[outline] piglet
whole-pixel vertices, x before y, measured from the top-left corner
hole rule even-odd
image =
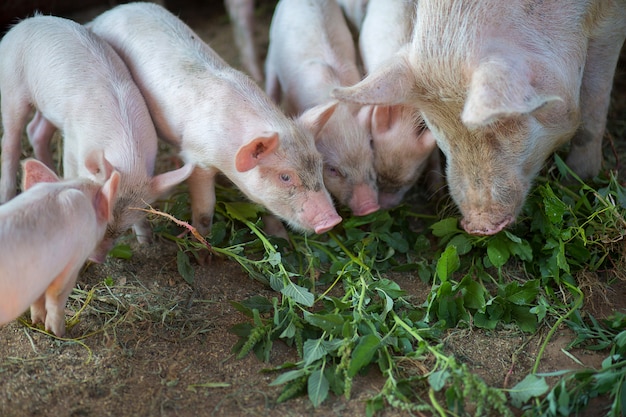
[[[534,178],[552,152],[572,139],[567,162],[577,174],[587,178],[598,173],[602,162],[602,142],[614,73],[620,50],[626,36],[626,0],[511,1],[419,0],[416,4],[416,19],[410,45],[355,86],[337,89],[333,96],[351,102],[388,105],[405,104],[418,108],[447,159],[447,179],[450,193],[463,215],[461,224],[468,233],[491,236],[513,223],[521,208]]]
[[[374,166],[377,174],[378,200],[382,208],[390,208],[399,204],[408,190],[415,184],[426,167],[430,155],[436,148],[436,142],[431,132],[426,128],[418,111],[414,106],[399,104],[395,105],[384,105],[364,106],[361,116],[371,132],[374,151]],[[415,10],[414,3],[403,0],[369,0],[359,35],[359,48],[365,72],[368,73],[384,66],[387,60],[409,43],[412,30]]]
[[[132,209],[152,202],[160,195],[185,179],[194,168],[190,165],[153,177],[158,138],[145,102],[124,63],[108,44],[77,23],[67,19],[51,16],[37,15],[23,20],[11,28],[0,43],[0,95],[4,133],[2,139],[2,168],[0,180],[0,204],[9,201],[16,193],[16,174],[20,156],[21,136],[33,108],[37,111],[26,129],[37,158],[52,167],[49,143],[55,130],[59,129],[63,135],[63,166],[65,178],[82,177],[102,181],[102,172],[87,163],[87,156],[95,151],[102,151],[106,160],[120,173],[119,197],[113,211],[113,217],[99,248],[93,255],[93,260],[102,261],[116,238],[133,225],[140,241],[150,240],[150,230],[143,223],[145,218],[140,211]]]
[[[264,206],[298,230],[322,233],[330,229],[341,221],[324,186],[322,175],[322,159],[315,147],[314,134],[322,128],[335,109],[336,103],[316,107],[295,120],[290,120],[249,77],[231,67],[179,19],[162,7],[148,3],[133,3],[118,6],[104,13],[88,24],[92,31],[110,43],[128,65],[146,100],[160,136],[179,147],[184,160],[197,166],[188,181],[192,207],[192,222],[202,234],[210,232],[215,206],[215,176],[221,171],[251,200]]]
[[[28,159],[23,162],[23,192],[7,203],[0,206],[0,326],[16,318],[30,305],[32,323],[45,323],[45,329],[61,337],[65,332],[64,308],[68,297],[74,286],[81,267],[102,239],[112,215],[121,175],[116,171],[109,172],[100,152],[88,156],[87,163],[101,167],[104,184],[83,178],[60,180],[55,173],[38,160]]]
[[[356,63],[356,53],[353,39],[340,9],[335,0],[306,1],[296,0],[281,0],[277,5],[270,27],[270,40],[266,63],[266,92],[278,103],[283,102],[288,113],[300,113],[308,109],[331,102],[330,92],[336,87],[353,85],[361,79]],[[366,215],[379,209],[372,149],[368,132],[358,119],[359,105],[340,103],[322,130],[316,145],[324,157],[324,182],[331,194],[343,205],[349,206],[354,215]]]

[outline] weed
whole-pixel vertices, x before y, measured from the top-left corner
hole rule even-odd
[[[209,244],[169,232],[160,233],[179,244],[178,267],[185,280],[193,285],[190,257],[205,249],[237,261],[252,277],[276,290],[273,298],[257,296],[231,303],[250,320],[230,329],[240,338],[232,350],[241,358],[252,352],[261,360],[268,361],[273,342],[280,339],[296,348],[300,359],[265,371],[280,373],[271,384],[283,386],[278,402],[306,393],[314,406],[320,405],[332,393],[349,398],[354,378],[374,367],[387,379],[381,391],[367,402],[367,415],[372,415],[387,406],[439,415],[513,415],[508,405],[549,416],[580,410],[589,396],[607,394],[613,399],[613,411],[622,409],[625,376],[624,357],[625,342],[623,317],[614,319],[610,329],[582,319],[579,311],[584,297],[577,285],[577,277],[611,268],[621,260],[626,223],[626,192],[614,175],[598,180],[596,189],[580,181],[565,187],[560,179],[574,174],[556,156],[557,171],[551,179],[539,178],[527,201],[518,223],[511,229],[489,237],[471,236],[459,229],[455,218],[436,219],[411,212],[405,207],[349,219],[333,231],[321,236],[290,235],[290,242],[266,236],[262,230],[262,207],[222,197]],[[487,330],[510,325],[532,335],[542,326],[550,326],[531,374],[509,390],[489,386],[455,357],[444,354],[442,338],[446,329],[473,326]],[[550,390],[545,376],[536,373],[543,351],[553,332],[564,322],[578,333],[577,344],[594,342],[611,352],[602,370],[557,374],[564,377]],[[398,284],[384,276],[387,272],[412,270],[432,287],[425,302],[417,305]]]

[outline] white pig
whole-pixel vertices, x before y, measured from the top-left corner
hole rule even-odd
[[[622,0],[513,0],[504,3],[498,0],[418,0],[412,42],[393,61],[373,72],[357,86],[336,90],[335,96],[349,101],[372,104],[410,104],[419,109],[447,159],[447,178],[450,191],[463,216],[461,223],[467,232],[479,235],[495,234],[512,223],[521,209],[533,179],[551,153],[572,138],[571,147],[567,162],[580,175],[587,177],[597,174],[602,162],[601,147],[614,71],[626,33],[626,1]]]
[[[277,6],[270,27],[270,40],[266,62],[266,91],[278,104],[283,101],[288,112],[299,113],[311,108],[331,101],[330,93],[334,87],[353,85],[361,79],[357,68],[354,42],[341,11],[335,0],[306,1],[296,0],[280,0]],[[376,179],[369,133],[357,118],[360,106],[342,102],[322,130],[316,145],[324,157],[324,182],[329,191],[340,203],[349,207],[355,215],[366,215],[379,209],[377,198]]]
[[[112,212],[121,176],[117,171],[108,172],[101,154],[96,153],[88,157],[88,162],[100,166],[105,177],[104,185],[82,177],[60,181],[56,174],[41,162],[34,159],[28,159],[23,162],[23,186],[24,192],[0,207],[0,326],[16,318],[30,306],[32,323],[45,323],[45,329],[61,337],[65,332],[64,310],[67,299],[74,286],[81,267],[103,237]]]
[[[59,129],[64,135],[63,155],[64,177],[69,178],[79,176],[101,180],[100,174],[85,163],[88,154],[96,150],[102,150],[106,159],[121,174],[119,195],[104,239],[92,259],[102,261],[116,238],[133,225],[140,241],[149,240],[149,232],[143,224],[144,215],[132,207],[142,207],[154,201],[158,196],[185,179],[194,168],[190,165],[168,173],[152,177],[157,150],[157,135],[146,104],[124,63],[108,44],[95,36],[84,27],[70,20],[52,16],[35,15],[13,26],[0,42],[0,95],[4,134],[2,138],[2,174],[0,178],[0,202],[5,203],[16,194],[16,174],[20,156],[21,136],[32,108],[36,108],[36,113],[27,130],[37,158],[51,166],[49,143],[55,130]]]
[[[160,6],[148,3],[132,3],[118,6],[102,14],[87,26],[97,34],[109,42],[126,62],[145,97],[160,136],[180,147],[182,159],[197,165],[188,182],[191,196],[193,224],[205,235],[210,230],[215,206],[215,176],[220,170],[251,200],[263,205],[298,230],[323,233],[341,221],[323,184],[321,155],[316,149],[312,132],[318,131],[334,111],[335,104],[315,108],[295,121],[288,119],[257,85],[249,77],[229,66],[182,21]]]
[[[390,208],[399,204],[407,191],[416,183],[426,166],[430,155],[436,147],[436,142],[431,132],[425,127],[417,109],[413,106],[404,104],[395,105],[377,105],[364,107],[366,123],[371,131],[374,151],[374,166],[377,173],[378,201],[382,208]],[[369,0],[359,35],[359,48],[365,72],[368,73],[384,66],[387,60],[409,43],[413,26],[415,7],[413,2],[405,0]]]

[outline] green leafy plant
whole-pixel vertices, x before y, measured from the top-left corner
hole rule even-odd
[[[163,230],[159,233],[179,244],[178,267],[183,278],[193,286],[193,264],[189,261],[203,251],[227,257],[239,263],[250,276],[275,290],[272,298],[257,296],[231,303],[248,319],[230,330],[240,338],[233,350],[240,358],[252,353],[267,362],[274,342],[281,340],[296,349],[299,359],[265,371],[279,374],[271,384],[282,387],[279,402],[304,394],[318,407],[332,393],[350,398],[354,378],[368,372],[380,372],[386,380],[380,392],[368,401],[366,410],[370,416],[387,406],[439,415],[512,415],[511,404],[531,414],[559,415],[581,409],[589,396],[605,394],[613,398],[613,411],[621,412],[624,399],[623,332],[582,321],[579,313],[583,298],[581,277],[621,263],[625,229],[626,193],[614,175],[597,181],[597,189],[578,181],[566,187],[559,178],[573,175],[557,156],[555,178],[539,178],[514,228],[489,237],[471,236],[459,229],[456,219],[417,214],[404,207],[348,220],[323,236],[290,235],[290,242],[264,235],[260,208],[223,189],[209,243]],[[457,358],[446,353],[443,342],[447,329],[462,328],[515,328],[530,335],[549,327],[531,373],[511,389],[490,387]],[[612,350],[603,369],[573,373],[566,370],[552,374],[536,373],[545,347],[555,330],[565,322],[576,331],[582,344]],[[431,287],[426,299],[417,300],[386,275],[397,271],[414,273],[415,278]],[[548,377],[562,377],[551,389]]]

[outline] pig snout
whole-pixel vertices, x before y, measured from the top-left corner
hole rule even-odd
[[[451,195],[459,207],[462,214],[461,226],[468,234],[484,236],[496,234],[514,222],[522,206],[530,185],[520,173],[505,171],[505,167],[501,166],[493,172],[487,172],[482,175],[473,175],[465,171],[463,178],[459,178],[453,171],[449,171],[449,185]],[[482,170],[488,171],[483,165]]]
[[[406,192],[406,188],[402,190],[397,192],[389,192],[379,191],[378,197],[378,201],[380,208],[385,209],[389,209],[398,206],[401,202]]]
[[[505,229],[508,225],[512,224],[514,220],[513,216],[497,214],[485,212],[471,212],[461,220],[461,225],[466,232],[473,235],[484,236],[493,235]]]
[[[359,184],[354,187],[351,198],[349,202],[349,206],[355,216],[364,216],[380,209],[378,202],[378,196],[376,190],[366,184]]]
[[[330,230],[336,225],[340,223],[342,219],[337,213],[332,203],[330,196],[325,192],[317,192],[309,196],[303,208],[300,218],[305,228],[312,230],[317,234],[321,234]]]
[[[342,218],[333,210],[318,215],[314,220],[314,230],[316,234],[321,234],[326,232],[330,230],[335,226],[341,222]]]

